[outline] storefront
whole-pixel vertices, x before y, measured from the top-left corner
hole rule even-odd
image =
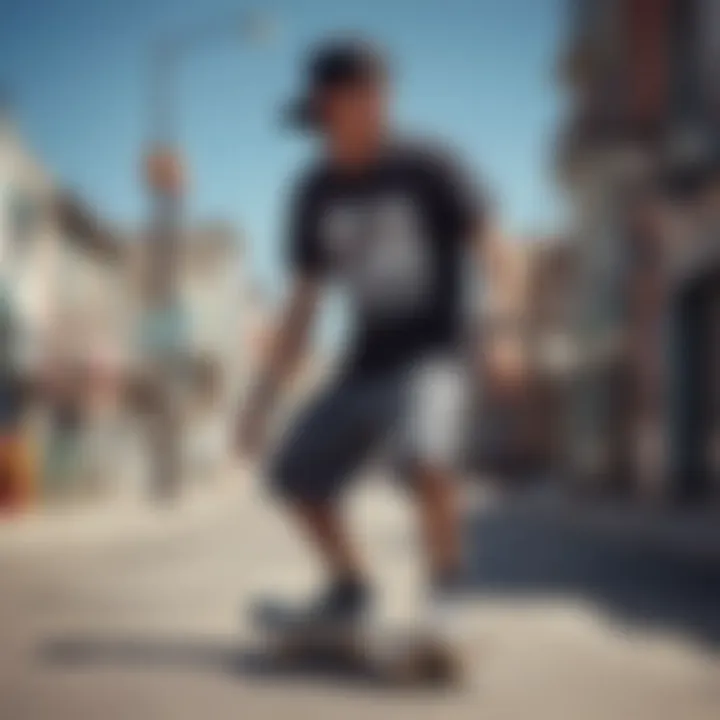
[[[720,435],[720,316],[720,262],[716,261],[683,281],[676,291],[672,309],[672,390],[671,445],[671,483],[675,497],[682,500],[703,502],[717,496],[720,489],[720,467],[718,463],[718,439]]]

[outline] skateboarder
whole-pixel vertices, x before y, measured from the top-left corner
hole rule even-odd
[[[321,291],[331,281],[348,291],[355,314],[355,337],[336,377],[295,420],[270,465],[269,477],[294,518],[323,559],[330,581],[308,613],[328,622],[355,620],[367,609],[371,595],[363,565],[350,542],[339,513],[339,498],[362,463],[379,445],[392,444],[398,472],[417,500],[427,555],[432,600],[440,604],[453,597],[461,582],[461,549],[455,477],[469,389],[465,375],[467,275],[486,221],[483,204],[456,160],[445,151],[429,144],[400,140],[392,130],[390,119],[390,77],[385,59],[370,44],[359,41],[336,41],[320,46],[310,58],[305,96],[288,109],[288,120],[317,139],[320,157],[295,185],[287,248],[292,284],[276,341],[241,413],[238,438],[243,453],[262,450],[268,419],[278,395],[301,355]]]

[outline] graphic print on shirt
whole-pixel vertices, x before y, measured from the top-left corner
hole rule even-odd
[[[326,249],[340,276],[345,279],[352,294],[366,314],[376,316],[390,316],[409,313],[420,306],[427,296],[429,276],[428,242],[424,235],[418,206],[410,197],[394,195],[369,199],[360,204],[344,201],[329,208],[324,218],[321,232]]]

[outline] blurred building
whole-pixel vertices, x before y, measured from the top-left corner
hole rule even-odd
[[[246,383],[249,369],[246,347],[252,298],[249,293],[245,250],[242,239],[232,227],[221,223],[214,223],[194,228],[186,233],[179,263],[179,285],[187,321],[187,342],[194,369],[195,389],[188,415],[187,458],[190,467],[196,467],[199,477],[205,478],[224,469],[232,455],[232,425],[237,412],[238,399]]]
[[[60,187],[28,149],[10,120],[0,121],[0,264],[4,289],[11,295],[16,314],[22,328],[26,350],[30,354],[46,349],[60,316],[69,321],[65,338],[69,344],[71,327],[84,330],[87,335],[72,339],[79,348],[89,333],[113,324],[111,316],[117,308],[106,292],[119,252],[116,240],[106,227],[101,226],[90,209]]]
[[[714,0],[576,0],[567,4],[569,36],[560,69],[570,98],[570,111],[558,145],[558,167],[574,211],[573,231],[578,247],[578,288],[574,302],[573,330],[579,350],[575,359],[576,384],[569,410],[566,461],[570,476],[591,485],[644,496],[709,498],[719,490],[720,399],[718,395],[718,280],[720,232],[718,201],[720,130],[720,5]]]
[[[489,242],[486,266],[487,282],[482,307],[482,397],[479,424],[485,466],[489,464],[506,477],[527,478],[555,469],[561,461],[561,447],[565,432],[565,410],[575,377],[577,347],[571,329],[571,318],[577,278],[577,246],[561,238],[549,237],[512,238],[499,233]]]
[[[578,248],[576,244],[563,237],[539,237],[529,243],[527,293],[524,313],[527,329],[527,443],[536,467],[543,472],[550,472],[562,465],[564,453],[563,446],[567,431],[566,407],[575,387],[578,355],[578,346],[572,330],[574,300],[578,292]]]
[[[181,234],[177,268],[178,308],[173,318],[157,318],[148,312],[149,252],[143,236],[112,229],[78,198],[64,189],[26,145],[14,124],[4,117],[0,127],[0,275],[3,298],[11,307],[17,329],[12,349],[22,373],[29,378],[43,377],[44,396],[33,406],[29,422],[41,458],[43,495],[77,496],[87,489],[146,495],[149,475],[146,419],[152,411],[152,390],[144,376],[145,360],[154,343],[166,341],[169,333],[178,346],[183,371],[178,408],[183,432],[182,445],[189,476],[215,477],[230,458],[231,423],[252,366],[267,340],[270,313],[265,300],[250,279],[243,238],[229,225],[217,222],[194,225]]]
[[[172,332],[183,370],[178,409],[182,417],[181,432],[188,477],[201,477],[206,480],[217,476],[230,459],[231,427],[253,363],[262,300],[250,279],[243,237],[232,227],[220,221],[188,227],[181,235],[177,259],[177,317],[172,320],[173,328],[159,327],[145,311],[145,286],[149,273],[148,246],[141,236],[130,239],[126,246],[128,276],[136,304],[137,345],[140,359],[160,340],[157,336]]]
[[[184,230],[180,239],[176,278],[181,326],[182,343],[188,356],[202,362],[211,361],[221,376],[223,389],[240,373],[243,355],[241,349],[247,321],[247,306],[251,304],[250,291],[242,239],[233,227],[220,223],[209,223]],[[135,312],[141,315],[144,308],[143,290],[148,274],[148,244],[142,236],[128,239],[126,250],[130,286],[136,299]],[[151,344],[152,337],[138,338],[142,346],[144,340]]]
[[[527,292],[528,249],[518,239],[499,231],[492,233],[485,245],[485,281],[480,306],[481,348],[478,372],[482,396],[478,403],[478,416],[473,425],[473,463],[478,467],[509,475],[521,470],[526,461],[524,437],[524,409],[527,379],[527,340],[525,322],[525,311]]]
[[[121,248],[116,237],[85,203],[63,189],[27,146],[7,114],[0,118],[0,277],[3,295],[13,319],[12,346],[2,350],[12,355],[12,365],[20,383],[36,383],[42,376],[43,398],[22,414],[27,433],[33,438],[39,475],[37,496],[41,499],[59,490],[60,481],[52,477],[57,466],[51,449],[60,424],[64,433],[71,423],[80,448],[81,427],[99,426],[91,418],[98,388],[116,385],[114,375],[121,373],[122,357],[129,329],[128,315],[123,308],[124,292],[121,265]],[[73,486],[81,484],[79,464]],[[72,368],[72,391],[66,380]],[[70,489],[63,479],[63,492]]]

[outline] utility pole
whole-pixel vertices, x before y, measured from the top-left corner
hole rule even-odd
[[[181,373],[185,352],[183,345],[183,319],[178,286],[178,265],[181,248],[182,214],[186,188],[183,163],[176,136],[178,68],[182,60],[197,49],[213,45],[220,40],[238,37],[245,42],[256,43],[266,42],[273,33],[273,24],[267,16],[255,13],[239,17],[223,18],[161,42],[154,48],[151,58],[151,143],[145,166],[145,175],[151,203],[151,219],[145,283],[146,313],[144,318],[149,328],[150,343],[146,366],[153,401],[149,436],[152,492],[160,500],[171,500],[179,494],[181,473],[181,426],[179,400]]]

